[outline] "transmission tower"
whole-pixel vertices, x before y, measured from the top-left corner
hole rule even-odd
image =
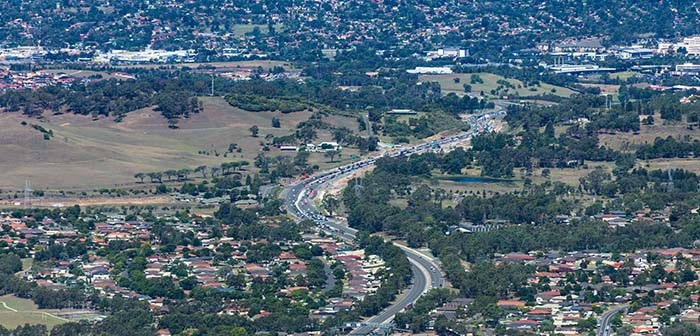
[[[24,207],[27,208],[31,207],[31,194],[33,190],[31,188],[31,184],[29,180],[26,180],[25,182],[24,195]]]
[[[358,177],[358,181],[356,185],[355,183],[354,189],[355,195],[358,197],[360,197],[364,188],[362,184],[362,178],[360,177]]]
[[[214,73],[212,70],[211,79],[211,91],[210,96],[214,97]]]

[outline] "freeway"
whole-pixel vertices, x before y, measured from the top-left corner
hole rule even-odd
[[[374,164],[377,158],[371,157],[334,169],[318,173],[286,188],[283,194],[285,206],[289,214],[301,219],[313,220],[320,229],[347,241],[354,241],[357,230],[349,227],[346,222],[325,217],[316,207],[313,198],[335,181],[360,169]],[[438,265],[435,261],[416,250],[402,245],[397,245],[404,251],[411,265],[413,276],[413,283],[410,289],[394,303],[378,314],[372,317],[362,326],[354,330],[351,334],[358,335],[366,335],[373,334],[377,325],[386,325],[392,322],[394,315],[406,307],[413,304],[419,297],[433,288],[443,287],[446,281]],[[490,121],[506,112],[496,112],[469,116],[467,121],[471,127],[469,131],[442,138],[433,142],[387,151],[382,155],[394,157],[421,153],[434,149],[438,146],[448,146],[469,139],[475,134],[491,131]]]

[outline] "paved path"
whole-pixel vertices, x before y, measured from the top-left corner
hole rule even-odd
[[[0,302],[4,308],[14,312],[18,312],[19,311],[15,309],[8,306],[5,302],[1,301]]]

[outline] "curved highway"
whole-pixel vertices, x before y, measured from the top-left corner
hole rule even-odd
[[[320,229],[347,241],[354,241],[357,230],[348,227],[346,223],[338,220],[326,218],[315,206],[313,199],[318,192],[325,189],[330,184],[340,178],[351,174],[357,170],[375,163],[376,158],[368,158],[338,168],[318,173],[286,188],[284,194],[284,200],[288,213],[300,219],[306,219],[313,220]],[[406,254],[413,272],[413,283],[410,289],[398,298],[396,302],[371,318],[350,334],[365,335],[372,334],[379,325],[385,325],[391,322],[395,314],[399,312],[407,306],[412,305],[419,297],[433,288],[444,287],[445,280],[437,262],[411,248],[397,244]],[[469,139],[472,135],[482,132],[491,131],[489,121],[505,112],[498,112],[471,116],[467,120],[471,127],[469,131],[443,138],[433,143],[426,143],[394,150],[383,154],[392,157],[417,154],[433,149],[438,144],[442,146]]]
[[[596,335],[601,336],[609,336],[611,333],[610,325],[613,318],[618,314],[624,311],[628,308],[628,305],[624,305],[620,306],[614,307],[604,313],[602,316],[599,327],[598,327]]]

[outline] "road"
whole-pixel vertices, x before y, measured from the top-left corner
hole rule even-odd
[[[338,168],[318,173],[286,188],[283,194],[284,202],[288,213],[300,219],[306,219],[313,220],[320,229],[347,241],[354,241],[357,230],[348,227],[346,222],[340,220],[326,218],[315,206],[313,199],[321,191],[326,189],[334,182],[360,169],[374,164],[377,158],[367,158]],[[358,335],[365,335],[372,334],[377,325],[383,325],[391,322],[395,314],[416,301],[419,297],[433,288],[444,287],[445,279],[439,266],[434,260],[414,249],[405,246],[397,245],[404,250],[411,265],[413,276],[413,283],[409,290],[397,299],[394,303],[378,314],[370,318],[365,325],[354,330],[351,334]],[[386,152],[382,155],[394,157],[406,155],[419,154],[433,149],[439,146],[449,146],[469,139],[477,133],[492,131],[490,121],[505,112],[496,112],[470,116],[467,121],[471,127],[469,131],[442,138],[433,142],[419,144],[414,146],[395,149]]]
[[[626,305],[615,307],[605,312],[602,316],[600,324],[597,331],[596,330],[596,335],[601,336],[609,336],[611,330],[610,323],[614,316],[626,309],[628,309]]]

